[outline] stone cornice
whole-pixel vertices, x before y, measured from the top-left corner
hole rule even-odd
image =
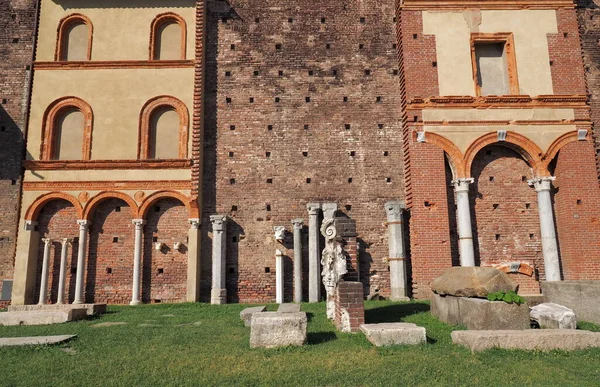
[[[122,60],[120,61],[39,61],[34,63],[34,70],[82,70],[105,69],[144,69],[177,68],[194,68],[194,60]]]
[[[426,98],[414,97],[408,104],[407,109],[446,108],[532,108],[536,107],[557,108],[587,108],[587,96],[583,95],[542,95],[538,96],[516,95],[508,96],[438,96]]]
[[[23,165],[26,170],[88,170],[92,169],[97,170],[109,170],[138,169],[142,170],[149,169],[180,169],[192,167],[192,160],[188,159],[166,159],[164,160],[91,160],[87,161],[73,160],[51,160],[47,161],[31,160],[24,160]]]
[[[468,9],[491,10],[503,10],[512,9],[516,10],[525,9],[548,9],[571,8],[575,8],[575,3],[571,0],[403,0],[400,10],[416,10],[420,11],[427,10],[463,10]]]

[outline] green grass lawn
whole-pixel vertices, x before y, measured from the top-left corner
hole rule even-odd
[[[401,304],[384,301],[365,302],[367,322],[403,321],[416,323],[427,328],[428,344],[417,346],[373,347],[362,334],[339,334],[326,318],[324,304],[304,304],[301,308],[309,314],[308,343],[305,347],[273,349],[249,349],[249,330],[238,317],[245,305],[214,306],[203,304],[151,305],[133,307],[109,307],[109,314],[90,320],[51,326],[29,327],[0,327],[1,337],[43,335],[78,334],[77,339],[62,345],[41,347],[0,348],[0,384],[33,386],[46,385],[120,385],[124,386],[171,385],[272,385],[344,386],[409,385],[578,385],[600,386],[600,349],[571,352],[535,352],[492,350],[477,354],[451,343],[450,334],[453,328],[440,322],[430,314],[426,303]],[[99,327],[93,325],[105,322],[126,322],[126,325]],[[583,323],[584,328],[600,331],[600,327]],[[275,310],[277,305],[269,305],[269,310]]]

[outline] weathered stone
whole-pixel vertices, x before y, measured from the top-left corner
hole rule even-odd
[[[258,307],[253,307],[247,308],[243,310],[240,312],[240,316],[241,320],[243,320],[246,327],[249,327],[251,324],[251,319],[253,314],[256,313],[265,312],[266,310],[266,306],[256,306]]]
[[[450,295],[460,297],[475,297],[486,298],[488,294],[500,291],[508,292],[517,290],[517,285],[510,279],[506,273],[491,267],[453,267],[437,278],[431,284],[431,288],[434,293],[445,295]]]
[[[8,312],[41,311],[67,311],[73,309],[78,309],[85,308],[87,311],[87,315],[97,315],[106,313],[107,304],[46,304],[42,305],[12,305],[8,307]]]
[[[87,316],[87,309],[83,308],[60,311],[33,311],[11,312],[0,313],[0,325],[8,326],[21,325],[44,325],[61,323],[83,319]]]
[[[426,331],[424,327],[419,327],[415,324],[409,323],[382,323],[378,324],[364,324],[360,326],[360,328],[370,342],[376,346],[399,345],[414,345],[426,342]]]
[[[90,327],[94,328],[107,327],[114,326],[118,326],[125,325],[128,323],[126,322],[105,322],[101,323],[95,324]]]
[[[554,281],[552,282],[541,282],[541,285],[545,301],[562,305],[572,310],[576,314],[578,321],[585,321],[600,324],[600,304],[598,301],[598,294],[600,294],[600,281]]]
[[[482,299],[448,296],[441,296],[434,293],[432,297],[431,310],[432,314],[442,321],[452,325],[463,325],[472,330],[517,330],[526,329],[530,327],[529,310],[528,306],[524,304],[520,305],[506,303],[502,301],[490,301]]]
[[[279,313],[296,313],[300,312],[300,308],[301,308],[300,304],[294,304],[289,303],[285,304],[280,304],[277,311]]]
[[[464,346],[470,349],[474,352],[494,348],[547,351],[554,350],[566,350],[566,351],[583,349],[593,347],[600,347],[600,333],[578,330],[550,329],[539,330],[535,329],[528,330],[507,330],[465,331],[455,331],[451,334],[453,343]]]
[[[284,346],[302,346],[306,341],[306,337],[307,317],[305,312],[295,313],[262,312],[264,313],[256,313],[252,315],[251,326],[250,347],[265,347],[270,348]]]
[[[530,319],[536,321],[541,329],[577,329],[577,322],[575,314],[572,310],[564,306],[552,303],[543,303],[530,308]]]
[[[22,337],[0,338],[0,347],[13,346],[40,345],[49,345],[62,343],[70,340],[76,337],[78,335],[59,335],[57,336],[48,336],[26,337]]]

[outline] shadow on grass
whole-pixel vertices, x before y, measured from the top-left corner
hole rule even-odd
[[[400,322],[405,317],[415,314],[430,311],[430,305],[423,303],[410,303],[408,304],[397,304],[371,309],[365,310],[365,322],[369,324],[377,323],[396,322]]]
[[[437,339],[435,339],[431,337],[427,336],[426,339],[427,339],[427,343],[430,344],[435,344],[437,343]]]
[[[307,335],[307,340],[308,344],[320,344],[331,341],[336,340],[337,338],[336,334],[333,332],[309,332]]]

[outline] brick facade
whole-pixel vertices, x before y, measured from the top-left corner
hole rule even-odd
[[[23,135],[26,125],[27,104],[29,79],[32,57],[36,0],[11,0],[0,2],[0,24],[2,32],[0,36],[0,101],[0,163],[0,230],[0,291],[2,286],[2,279],[13,279],[13,273],[19,208],[20,190],[22,174],[21,165],[24,144]]]

